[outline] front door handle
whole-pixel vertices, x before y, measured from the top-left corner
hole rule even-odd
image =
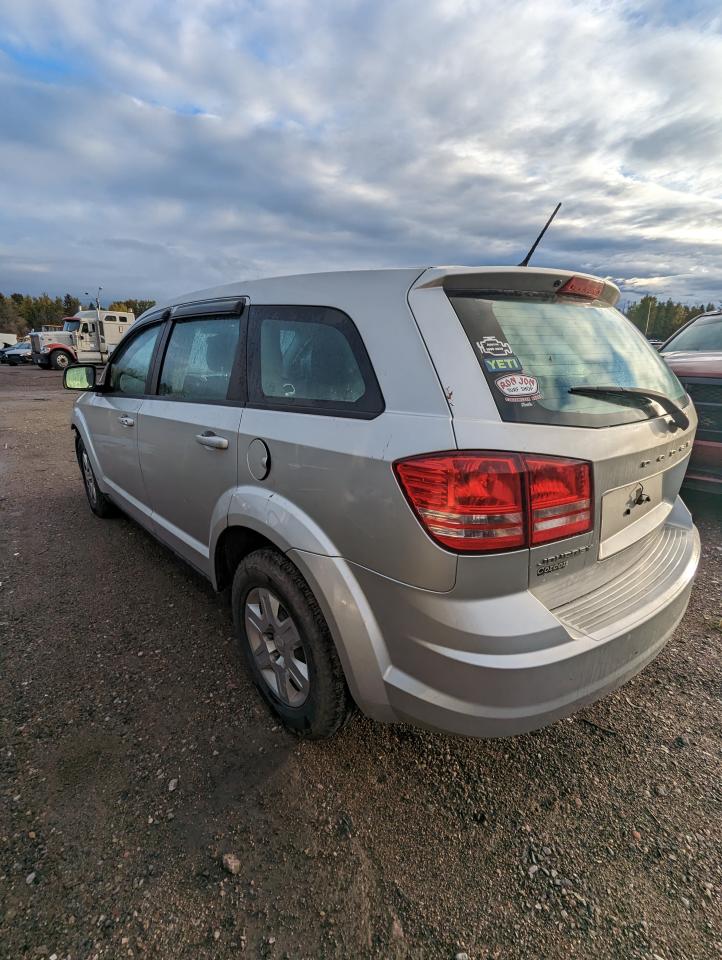
[[[133,418],[126,416],[118,416],[118,422],[127,427],[134,426],[135,422]]]
[[[228,440],[225,438],[217,435],[211,431],[205,431],[204,433],[198,434],[195,438],[197,442],[204,446],[215,449],[224,450],[228,448]]]

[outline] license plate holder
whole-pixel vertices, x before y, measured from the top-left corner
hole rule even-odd
[[[601,504],[600,547],[599,557],[603,559],[632,542],[650,530],[658,523],[662,521],[671,508],[663,499],[663,472],[651,477],[629,483],[606,492],[602,497]]]

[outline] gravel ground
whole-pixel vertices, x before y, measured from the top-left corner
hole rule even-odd
[[[692,502],[703,538],[704,559],[686,620],[660,657],[619,693],[541,732],[503,741],[463,740],[355,718],[332,743],[299,742],[280,728],[255,695],[232,642],[229,606],[209,586],[129,520],[98,521],[87,508],[68,429],[72,395],[60,392],[58,373],[0,366],[0,955],[9,958],[274,958],[560,958],[580,957],[700,960],[722,953],[720,825],[720,642],[722,638],[722,510],[709,498]]]

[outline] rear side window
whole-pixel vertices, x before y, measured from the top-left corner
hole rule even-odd
[[[124,343],[122,350],[110,364],[107,375],[107,390],[114,393],[137,395],[144,394],[150,366],[161,325],[155,325],[142,331],[126,344]]]
[[[612,402],[602,396],[586,397],[568,393],[572,386],[611,386],[640,388],[662,392],[681,406],[687,405],[686,394],[679,381],[639,331],[616,309],[599,301],[588,302],[543,296],[526,298],[472,295],[454,295],[449,298],[462,324],[503,420],[547,424],[596,427],[633,422],[657,416],[656,407],[644,406],[632,398]]]
[[[200,402],[221,402],[226,399],[232,371],[238,348],[241,321],[238,315],[231,316],[207,317],[176,322],[172,330],[163,362],[158,390],[160,396],[176,399]]]
[[[367,354],[356,327],[347,315],[333,308],[298,306],[253,306],[250,313],[248,363],[249,401],[256,404],[303,412],[328,413],[369,418],[377,415],[384,409],[381,393]]]

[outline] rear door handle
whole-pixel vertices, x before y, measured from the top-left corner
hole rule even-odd
[[[205,431],[204,433],[198,434],[195,438],[197,442],[204,446],[215,449],[224,450],[228,448],[228,440],[225,438],[217,435],[211,431]]]
[[[127,427],[134,426],[135,422],[133,418],[126,416],[118,416],[118,422]]]

